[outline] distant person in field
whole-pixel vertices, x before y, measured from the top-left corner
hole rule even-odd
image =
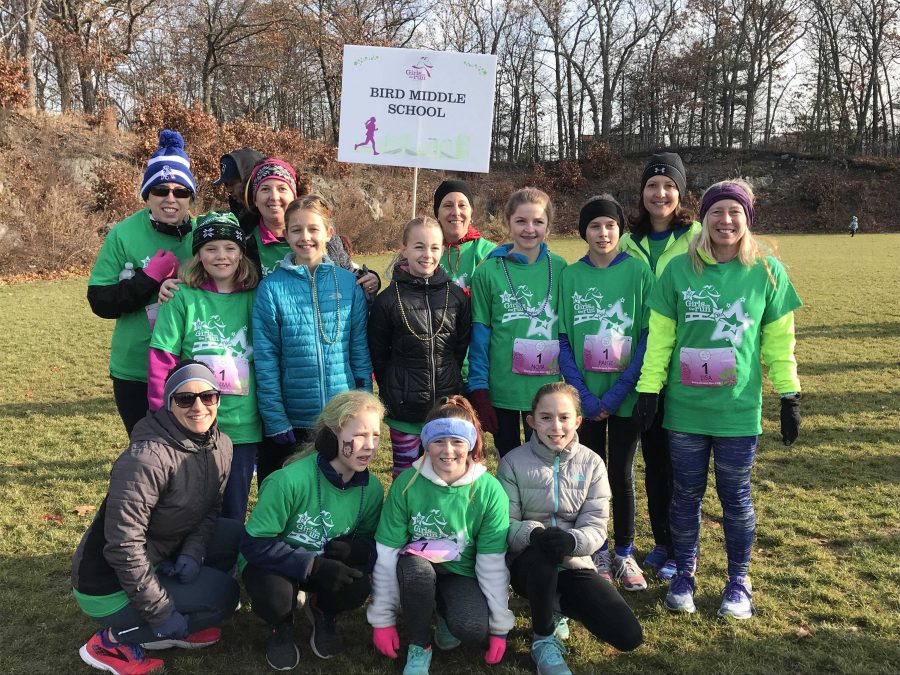
[[[222,516],[243,522],[255,466],[257,446],[263,436],[257,404],[251,324],[251,315],[258,278],[254,265],[245,257],[246,237],[233,214],[211,212],[199,217],[193,237],[193,256],[182,270],[185,285],[172,300],[161,306],[151,339],[148,366],[148,400],[151,410],[162,408],[165,376],[180,358],[192,358],[207,364],[217,376],[221,395],[218,423],[234,444],[230,476],[224,495]]]
[[[709,460],[712,454],[718,496],[722,507],[728,579],[722,593],[718,616],[748,619],[753,615],[752,588],[748,574],[756,523],[750,481],[761,428],[763,362],[768,366],[768,376],[781,400],[781,439],[787,447],[799,436],[800,385],[795,357],[794,311],[802,304],[781,263],[771,254],[775,247],[751,234],[755,215],[752,188],[742,180],[714,183],[703,195],[700,211],[702,231],[689,245],[688,254],[671,260],[651,293],[648,345],[637,389],[639,397],[634,409],[634,419],[643,430],[651,427],[657,412],[659,393],[666,386],[664,428],[668,431],[674,486],[669,515],[677,571],[664,602],[671,611],[693,613],[702,499],[706,490]]]
[[[700,232],[700,223],[693,221],[693,215],[681,204],[687,196],[687,176],[682,160],[677,153],[663,152],[650,156],[642,175],[640,195],[636,215],[630,218],[630,231],[621,237],[619,248],[648,266],[656,278],[660,277],[667,266],[674,258],[686,252],[690,240]],[[647,496],[647,506],[655,547],[644,557],[643,564],[661,580],[670,580],[675,573],[675,564],[670,535],[668,514],[672,488],[672,479],[667,435],[662,426],[665,404],[665,389],[659,393],[658,411],[653,425],[641,434],[641,450],[645,465],[645,488]]]
[[[231,463],[232,442],[216,425],[220,394],[215,377],[205,364],[185,359],[177,364],[166,378],[163,407],[139,421],[133,431],[130,445],[112,465],[108,491],[89,529],[83,535],[72,562],[72,590],[80,609],[102,627],[79,651],[83,661],[94,668],[121,675],[152,673],[164,667],[164,661],[146,656],[143,650],[194,649],[214,644],[222,637],[218,626],[233,613],[239,599],[239,587],[232,574],[243,529],[240,522],[218,517]]]
[[[179,263],[191,257],[191,232],[195,223],[188,210],[196,195],[196,181],[190,169],[190,161],[184,149],[184,140],[178,132],[166,129],[160,132],[158,149],[149,159],[140,190],[141,197],[148,206],[114,226],[107,235],[88,280],[87,298],[93,312],[101,318],[116,319],[110,354],[109,369],[116,406],[129,436],[137,422],[147,414],[147,364],[150,336],[158,309],[157,296],[163,281],[176,276]]]
[[[857,216],[854,215],[849,223],[848,230],[851,236],[851,238],[855,236],[859,226]]]
[[[374,137],[375,132],[378,130],[376,126],[376,118],[373,116],[368,119],[365,123],[366,135],[365,140],[361,143],[355,144],[354,149],[371,144],[373,152],[373,155],[379,155],[376,149]]]

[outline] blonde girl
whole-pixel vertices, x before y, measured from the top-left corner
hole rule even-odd
[[[736,180],[713,184],[703,195],[700,213],[703,230],[691,244],[687,255],[676,258],[667,266],[651,295],[648,346],[637,388],[639,395],[633,417],[642,428],[648,428],[656,414],[658,393],[665,385],[667,399],[663,424],[669,434],[674,488],[669,516],[677,570],[664,603],[673,612],[694,612],[695,579],[700,523],[700,507],[705,491],[709,460],[713,456],[717,490],[723,509],[723,528],[728,561],[728,578],[717,614],[743,620],[753,616],[752,589],[748,574],[756,520],[750,492],[750,478],[761,426],[763,360],[768,366],[769,378],[781,397],[781,436],[787,446],[797,438],[799,427],[799,384],[794,353],[794,310],[802,305],[781,263],[768,253],[769,247],[751,233],[755,217],[753,191],[745,181]]]
[[[499,483],[481,462],[483,446],[478,422],[470,403],[460,395],[442,398],[427,417],[420,437],[426,453],[394,481],[385,503],[376,535],[377,560],[373,578],[373,595],[367,611],[376,649],[389,658],[396,658],[400,642],[395,620],[402,609],[409,645],[404,675],[427,675],[432,657],[431,619],[437,610],[434,644],[441,650],[453,649],[463,642],[488,643],[484,658],[489,665],[499,663],[506,649],[506,635],[513,625],[513,616],[508,607],[507,587],[510,580],[504,559],[509,521],[508,500]]]
[[[425,417],[440,397],[464,393],[461,369],[468,347],[471,331],[471,312],[469,299],[465,292],[453,282],[439,263],[443,246],[443,233],[439,224],[431,217],[411,219],[404,228],[401,247],[393,271],[391,285],[374,300],[368,324],[368,343],[380,396],[388,410],[386,422],[389,428],[393,455],[393,477],[399,476],[417,458],[420,447],[419,436]]]
[[[353,389],[371,390],[371,363],[366,339],[367,307],[363,292],[352,273],[333,264],[326,254],[326,245],[333,233],[330,205],[320,195],[307,195],[292,202],[285,211],[285,237],[292,251],[260,284],[253,312],[259,408],[266,436],[260,447],[257,473],[260,483],[273,471],[281,467],[285,458],[294,452],[298,442],[311,438],[314,423],[325,404],[336,393]]]
[[[192,245],[193,257],[183,266],[181,275],[186,287],[170,301],[161,305],[150,341],[147,396],[151,411],[163,407],[163,392],[165,377],[180,358],[190,358],[205,363],[216,375],[221,396],[218,418],[220,427],[231,439],[234,444],[230,475],[223,498],[222,516],[243,522],[256,458],[257,446],[262,437],[261,423],[257,407],[251,323],[251,315],[258,279],[254,264],[245,256],[246,238],[233,214],[211,212],[199,218]]]
[[[337,628],[337,615],[361,606],[370,593],[370,574],[375,552],[373,538],[381,509],[383,489],[377,478],[368,471],[377,451],[384,408],[376,397],[364,391],[350,391],[337,394],[324,407],[314,427],[314,452],[289,463],[265,480],[257,503],[248,520],[239,563],[254,613],[269,624],[266,660],[274,669],[287,670],[299,664],[299,651],[294,639],[293,613],[297,606],[298,591],[306,591],[305,612],[312,626],[310,645],[314,655],[327,660],[341,651],[342,643]]]
[[[469,387],[471,399],[484,429],[494,434],[494,444],[501,456],[521,443],[520,425],[530,408],[531,399],[540,386],[560,379],[557,305],[559,293],[559,277],[566,265],[563,258],[550,252],[545,241],[553,221],[554,209],[548,195],[537,188],[527,187],[514,192],[503,211],[511,242],[497,247],[475,272],[472,289],[472,307],[473,325],[469,357]],[[525,424],[525,438],[530,437],[530,430]]]

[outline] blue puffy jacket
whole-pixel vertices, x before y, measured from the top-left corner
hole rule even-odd
[[[364,294],[353,274],[336,266],[327,258],[316,268],[314,276],[320,308],[321,323],[317,316],[309,270],[306,265],[293,265],[293,254],[289,254],[281,263],[279,269],[265,277],[259,286],[253,311],[254,365],[256,370],[258,403],[266,435],[271,436],[295,428],[310,428],[326,403],[334,394],[354,388],[372,390],[372,367],[367,344],[367,305]]]

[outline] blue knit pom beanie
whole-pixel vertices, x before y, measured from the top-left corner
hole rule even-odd
[[[146,202],[150,188],[161,183],[177,183],[191,190],[193,196],[196,196],[196,181],[190,169],[190,160],[184,149],[184,139],[180,133],[173,130],[165,129],[159,133],[159,149],[149,158],[141,188],[141,198]]]

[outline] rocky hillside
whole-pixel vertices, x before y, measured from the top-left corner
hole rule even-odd
[[[114,122],[96,124],[80,117],[29,116],[0,109],[0,276],[17,278],[82,272],[90,266],[109,226],[140,206],[136,190],[159,123],[177,127],[178,120],[148,119],[144,129],[129,134],[116,130]],[[840,232],[855,213],[864,232],[900,229],[893,192],[900,174],[897,162],[867,159],[842,160],[767,153],[712,152],[695,149],[680,150],[689,172],[690,203],[696,204],[705,186],[727,177],[742,176],[754,183],[759,199],[759,229],[770,232]],[[207,122],[203,128],[186,130],[187,150],[199,167],[200,193],[197,211],[223,207],[224,194],[211,187],[219,154],[239,137],[268,153],[282,155],[300,169],[307,189],[321,192],[334,201],[338,231],[351,239],[357,252],[393,249],[400,229],[411,212],[411,170],[337,164],[333,151],[292,136],[259,128],[219,129]],[[644,157],[620,157],[608,152],[590,154],[588,161],[526,166],[500,166],[487,175],[466,175],[477,191],[476,224],[495,239],[503,236],[500,214],[507,195],[515,188],[532,183],[550,192],[558,208],[556,231],[573,231],[582,200],[601,191],[613,192],[629,210],[635,204]],[[421,170],[417,200],[419,213],[430,213],[432,192],[444,173]]]

